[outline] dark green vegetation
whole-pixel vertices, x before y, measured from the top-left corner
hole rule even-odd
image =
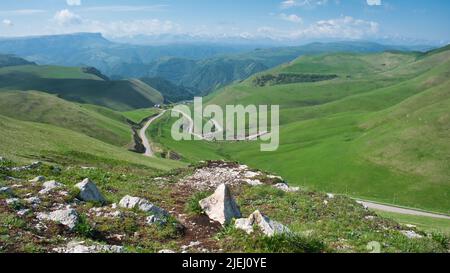
[[[214,44],[179,44],[159,46],[130,45],[108,41],[99,34],[80,33],[80,34],[4,39],[0,40],[0,53],[17,54],[17,55],[40,64],[45,64],[71,66],[90,66],[98,69],[108,76],[114,78],[127,78],[158,77],[166,79],[176,85],[185,87],[199,95],[203,95],[233,82],[243,80],[254,74],[290,61],[302,55],[310,55],[331,52],[357,52],[361,53],[380,52],[387,50],[411,50],[406,47],[394,46],[388,46],[367,42],[351,42],[317,43],[293,47],[263,48],[254,49],[248,46],[222,46]]]
[[[13,66],[0,68],[0,90],[21,90],[25,91],[32,90],[36,90],[56,95],[63,99],[80,103],[85,103],[105,106],[117,110],[129,110],[137,108],[142,108],[151,107],[155,104],[159,104],[163,102],[163,97],[159,92],[142,82],[136,79],[128,80],[106,80],[97,70],[74,67],[24,65],[26,66]]]
[[[0,54],[0,67],[4,67],[22,65],[31,65],[34,63],[30,62],[29,62],[21,58],[17,57],[13,55],[4,55]]]
[[[288,84],[299,83],[316,82],[334,79],[338,76],[334,75],[310,74],[296,74],[282,73],[274,75],[272,74],[267,74],[255,77],[253,80],[254,85],[261,87],[269,85],[275,85]]]
[[[194,89],[176,85],[171,82],[160,77],[150,78],[141,78],[140,80],[145,83],[157,90],[163,95],[165,103],[173,103],[181,101],[192,100],[194,95],[199,92]]]
[[[8,206],[5,202],[6,198],[15,197],[21,200],[29,193],[36,194],[42,187],[25,181],[39,175],[62,182],[68,190],[87,176],[93,180],[107,199],[106,211],[112,211],[110,204],[118,202],[125,194],[145,198],[177,215],[182,213],[189,202],[189,194],[193,195],[195,199],[202,194],[193,189],[188,192],[177,187],[176,181],[192,174],[194,167],[168,172],[164,172],[123,162],[119,165],[104,162],[102,167],[86,169],[76,164],[62,161],[54,165],[43,165],[33,170],[18,172],[6,170],[2,167],[16,166],[14,162],[3,160],[0,164],[0,186],[9,186],[18,182],[4,180],[5,175],[22,179],[22,187],[13,189],[12,195],[0,195],[0,252],[51,252],[56,247],[65,246],[70,239],[91,243],[121,245],[129,252],[156,252],[162,249],[180,250],[182,246],[193,240],[201,240],[201,247],[216,253],[220,249],[225,252],[264,252],[287,253],[334,252],[371,252],[370,242],[379,242],[381,252],[448,252],[448,238],[438,233],[431,233],[428,237],[421,231],[407,227],[368,211],[349,198],[340,196],[330,199],[324,194],[305,190],[295,193],[286,193],[268,185],[255,187],[240,185],[231,188],[243,213],[246,216],[258,208],[271,218],[287,225],[293,234],[279,235],[270,238],[262,235],[258,230],[250,235],[231,226],[223,228],[212,225],[208,222],[197,222],[196,226],[182,229],[175,218],[170,218],[167,225],[145,225],[145,214],[134,210],[119,209],[122,215],[119,219],[94,214],[96,205],[82,202],[75,206],[77,212],[80,216],[80,220],[73,232],[52,222],[45,222],[47,228],[41,229],[36,228],[35,216],[36,212],[44,212],[55,203],[69,203],[76,194],[61,196],[56,193],[41,197],[43,202],[33,209],[25,203],[20,206]],[[425,237],[412,239],[408,239],[402,232],[408,230]],[[17,209],[31,208],[25,216],[17,216]],[[200,232],[196,238],[190,237],[199,228],[210,232]],[[192,215],[187,220],[196,222],[201,216]],[[202,168],[210,163],[196,166]],[[194,248],[190,252],[199,251]]]
[[[413,53],[391,52],[372,54],[360,54],[340,53],[305,56],[262,74],[276,74],[285,73],[338,75],[336,79],[311,83],[297,83],[258,87],[252,83],[258,74],[241,83],[226,87],[207,97],[208,103],[221,105],[232,104],[280,105],[281,143],[277,152],[261,153],[259,143],[242,142],[236,143],[174,142],[170,136],[170,127],[174,120],[165,117],[151,129],[152,138],[165,148],[177,151],[185,159],[192,160],[225,158],[239,161],[254,167],[272,171],[281,175],[291,183],[328,192],[341,193],[370,200],[446,213],[450,211],[450,191],[449,182],[450,172],[449,146],[450,72],[450,51],[446,48],[428,53]]]

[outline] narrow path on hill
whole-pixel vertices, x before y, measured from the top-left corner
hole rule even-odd
[[[422,216],[441,219],[445,219],[450,220],[450,216],[443,215],[417,210],[403,208],[392,206],[381,204],[365,201],[359,201],[357,202],[365,206],[370,209],[378,210],[386,212],[398,213],[399,214],[418,216]]]
[[[146,132],[149,127],[152,123],[163,115],[167,111],[164,111],[162,112],[156,116],[153,117],[147,121],[143,128],[139,131],[139,135],[145,148],[145,151],[144,156],[151,157],[155,156],[154,155],[153,151],[152,151],[150,143],[147,137]]]

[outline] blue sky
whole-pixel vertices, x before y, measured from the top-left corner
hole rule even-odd
[[[450,39],[450,1],[446,0],[225,0],[73,0],[1,0],[0,5],[0,36],[18,36],[52,34],[79,32],[100,32],[109,37],[168,34],[184,34],[208,37],[224,37],[235,36],[251,38],[269,38],[282,41],[296,41],[320,39],[357,39],[408,38],[432,41],[438,43],[447,43]]]

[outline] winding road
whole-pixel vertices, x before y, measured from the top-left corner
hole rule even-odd
[[[378,210],[380,211],[396,213],[406,215],[421,216],[434,218],[450,220],[450,216],[439,214],[432,213],[418,210],[409,209],[398,207],[381,204],[365,201],[356,201],[360,204],[370,209]]]
[[[434,218],[441,219],[445,219],[450,220],[450,216],[422,211],[418,210],[409,209],[392,206],[366,201],[357,200],[357,202],[366,207],[370,209],[401,214],[406,215],[421,216]],[[144,155],[148,157],[153,157],[154,153],[151,148],[151,145],[147,137],[146,132],[151,124],[167,112],[167,109],[156,116],[149,119],[139,133],[141,139],[146,150]],[[185,113],[180,110],[171,110],[182,114],[189,122],[188,126],[188,133],[189,133],[203,140],[207,140],[205,136],[193,133],[193,125],[194,123],[191,117]],[[249,136],[244,139],[249,140],[253,140],[257,138],[262,135],[267,134],[267,132],[263,132],[258,134]],[[212,121],[219,130],[219,131],[223,131],[222,127],[217,121],[213,120]]]
[[[143,128],[139,131],[139,135],[145,148],[145,151],[144,156],[151,157],[155,156],[154,155],[154,152],[152,151],[150,143],[147,137],[146,132],[151,124],[156,120],[162,116],[167,111],[164,111],[159,114],[158,115],[151,118],[147,121]]]

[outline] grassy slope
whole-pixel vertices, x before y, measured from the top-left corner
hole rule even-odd
[[[145,119],[149,117],[158,113],[159,111],[158,109],[154,108],[146,108],[144,109],[139,109],[131,111],[123,112],[122,114],[128,119],[136,123],[140,123],[141,122]]]
[[[52,162],[54,161],[60,163],[66,161],[82,164],[100,165],[107,162],[127,162],[127,164],[137,164],[157,169],[165,170],[182,166],[183,164],[176,162],[144,157],[142,155],[129,152],[122,148],[114,146],[76,132],[45,124],[15,120],[4,116],[0,116],[0,154],[5,157],[22,162],[38,159]]]
[[[92,137],[117,146],[124,146],[131,142],[131,131],[124,118],[122,120],[112,119],[96,111],[91,110],[89,106],[80,105],[63,100],[55,96],[49,94],[38,92],[28,92],[16,91],[14,92],[0,92],[0,114],[13,118],[27,121],[31,121],[50,124],[88,135]]]
[[[70,101],[99,105],[122,111],[148,107],[158,104],[163,103],[163,97],[159,92],[142,82],[138,80],[105,81],[92,74],[82,72],[81,68],[49,66],[16,66],[10,67],[0,68],[0,90],[37,90],[53,94]]]
[[[353,54],[335,54],[300,58],[291,64],[276,68],[274,72],[286,71],[298,73],[337,73],[340,79],[318,83],[294,84],[257,88],[252,86],[250,79],[243,83],[226,88],[209,97],[210,103],[225,104],[281,104],[281,145],[278,151],[271,153],[260,153],[258,143],[204,144],[200,142],[174,143],[170,138],[168,126],[158,129],[160,142],[189,158],[198,159],[197,151],[207,158],[224,157],[236,159],[256,167],[279,173],[293,183],[331,192],[338,192],[380,201],[448,213],[450,209],[448,179],[449,175],[448,138],[448,79],[450,52],[446,51],[418,59],[415,54],[398,54],[390,53],[363,55]]]

